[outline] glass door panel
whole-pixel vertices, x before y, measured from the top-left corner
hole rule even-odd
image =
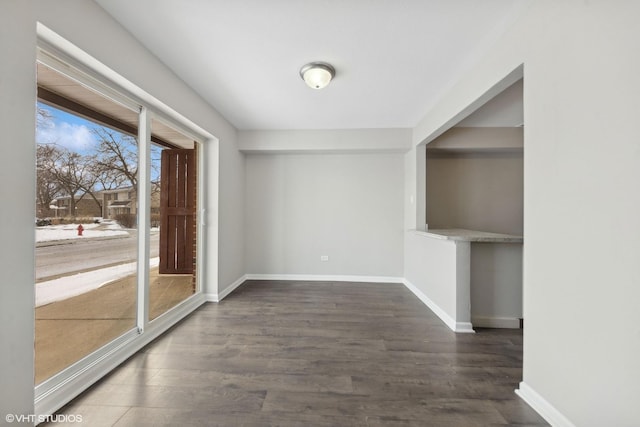
[[[159,120],[152,120],[151,170],[150,241],[149,318],[153,320],[189,297],[196,292],[196,275],[197,209],[196,205],[197,161],[197,151],[195,142]]]
[[[77,96],[87,89],[38,63],[39,100],[37,107],[37,186],[35,248],[36,257],[35,384],[43,382],[136,326],[137,210],[137,190],[138,144],[135,137],[100,123],[76,112],[80,105],[68,98],[52,93],[56,82],[75,89]],[[111,102],[104,97],[101,102]],[[137,113],[126,111],[135,117]]]

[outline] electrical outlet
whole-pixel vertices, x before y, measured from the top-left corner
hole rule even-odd
[[[329,256],[327,255],[322,255],[320,258],[320,259],[322,262],[326,262],[329,261]]]

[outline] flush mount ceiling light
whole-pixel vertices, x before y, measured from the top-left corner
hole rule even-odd
[[[304,65],[300,70],[300,75],[308,86],[314,89],[321,89],[328,85],[329,83],[335,75],[335,69],[330,64],[322,62],[314,62]]]

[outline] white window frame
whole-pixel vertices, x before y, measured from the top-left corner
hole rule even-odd
[[[205,246],[205,215],[217,224],[218,197],[217,186],[207,193],[209,200],[205,199],[204,184],[204,157],[217,159],[219,143],[217,138],[93,58],[39,22],[37,26],[38,44],[37,60],[66,76],[94,90],[109,99],[139,113],[139,182],[144,183],[139,190],[138,235],[138,245],[137,322],[134,328],[46,380],[35,387],[35,415],[51,415],[136,352],[206,302],[203,286],[205,259],[207,263],[207,272],[212,273],[209,286],[217,290],[217,226],[206,237],[216,240]],[[153,320],[149,322],[149,273],[148,260],[149,256],[150,174],[150,150],[151,122],[155,119],[169,125],[195,141],[198,150],[197,199],[198,206],[196,240],[196,293]],[[208,179],[213,174],[215,183],[218,177],[218,163],[215,159],[212,165],[209,161]],[[207,203],[214,208],[210,214],[204,210]]]

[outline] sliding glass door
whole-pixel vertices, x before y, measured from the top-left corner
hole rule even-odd
[[[41,55],[37,66],[38,92],[36,142],[37,197],[35,211],[36,295],[35,372],[36,397],[45,395],[141,334],[149,323],[165,315],[199,292],[197,227],[198,142],[177,125],[76,70],[48,56]]]
[[[79,102],[91,98],[90,104],[107,106],[130,120],[136,120],[137,113],[93,92],[43,64],[38,63],[38,92],[36,142],[36,162],[37,184],[35,250],[36,257],[35,382],[39,384],[57,374],[113,340],[136,327],[137,205],[136,195],[138,163],[138,142],[134,136],[97,121],[98,114]]]

